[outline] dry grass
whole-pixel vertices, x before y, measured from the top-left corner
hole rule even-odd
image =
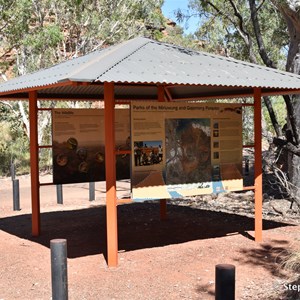
[[[283,270],[287,271],[287,278],[283,286],[283,292],[279,295],[275,297],[280,297],[275,299],[294,300],[299,300],[300,298],[300,291],[299,293],[300,285],[300,249],[299,249],[292,252],[285,257],[282,261],[280,265]]]
[[[300,273],[300,249],[291,253],[283,260],[281,265],[283,269],[297,273]]]

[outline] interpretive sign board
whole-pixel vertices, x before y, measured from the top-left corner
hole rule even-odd
[[[136,201],[155,199],[179,198],[187,196],[243,190],[242,171],[242,107],[238,104],[160,103],[135,102],[131,107],[131,117],[132,157],[132,198]]]
[[[53,149],[53,182],[56,184],[86,182],[92,182],[105,180],[105,153],[104,130],[104,109],[52,109],[52,127]],[[115,113],[115,137],[117,150],[130,150],[130,113],[129,109],[118,109]],[[117,179],[121,179],[130,178],[130,154],[125,154],[116,156]]]

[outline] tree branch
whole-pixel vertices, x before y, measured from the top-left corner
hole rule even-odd
[[[260,55],[262,59],[266,66],[277,69],[277,67],[273,60],[270,59],[265,48],[264,42],[262,36],[258,19],[257,10],[255,2],[255,0],[249,0],[250,9],[251,13],[251,18],[253,25],[254,31],[256,38],[259,50]]]
[[[10,108],[13,113],[17,116],[19,116],[19,115],[14,109],[11,103],[7,101],[0,101],[0,104],[2,104]]]
[[[243,18],[236,5],[232,0],[228,0],[231,5],[234,11],[234,15],[238,18],[239,22],[239,26],[238,26],[240,34],[244,40],[248,48],[249,54],[249,58],[251,62],[257,64],[257,61],[253,51],[253,46],[250,34],[246,31],[244,27],[244,23]]]
[[[277,137],[282,136],[282,131],[277,119],[275,112],[273,108],[271,100],[269,96],[264,96],[263,99],[268,111],[273,126],[276,133]]]
[[[262,0],[261,2],[257,7],[256,11],[259,11],[260,9],[263,5],[265,1],[266,0]]]
[[[278,138],[274,138],[273,141],[274,145],[281,147],[283,149],[287,150],[287,151],[292,153],[298,156],[300,156],[300,148],[295,145],[289,141]]]
[[[291,99],[289,95],[284,95],[283,98],[284,98],[287,110],[287,115],[292,131],[293,138],[296,145],[299,145],[299,134],[298,129],[296,125],[296,121],[294,107],[293,107]]]
[[[207,0],[207,4],[211,6],[217,13],[218,14],[222,15],[225,19],[227,19],[235,26],[236,26],[235,22],[230,17],[224,13],[215,5],[212,2],[208,1]]]
[[[250,36],[244,27],[244,24],[242,16],[238,10],[234,2],[230,0],[229,2],[231,5],[234,11],[234,15],[238,18],[238,24],[220,9],[210,1],[207,1],[207,4],[211,6],[217,13],[232,23],[232,24],[236,29],[239,33],[241,37],[244,41],[248,49],[249,56],[250,62],[257,64],[257,61],[253,52],[252,40],[251,40]]]
[[[24,106],[22,102],[23,101],[18,101],[18,105],[20,114],[22,119],[22,121],[24,128],[26,134],[29,139],[29,122],[27,114],[25,112]]]

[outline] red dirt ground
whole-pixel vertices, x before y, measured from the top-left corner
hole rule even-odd
[[[31,218],[29,176],[20,176],[20,211],[13,211],[11,183],[10,178],[0,179],[0,300],[26,299],[51,299],[50,239],[66,238],[68,245],[68,283],[69,299],[119,299],[123,300],[194,299],[214,299],[215,279],[215,265],[223,263],[236,265],[236,299],[283,299],[279,295],[284,289],[284,285],[287,281],[286,275],[278,265],[289,250],[299,247],[299,226],[296,221],[264,220],[264,242],[259,244],[253,241],[253,216],[249,214],[244,216],[222,211],[203,209],[197,201],[190,205],[168,204],[168,221],[159,221],[159,203],[135,203],[118,206],[119,248],[119,267],[109,269],[106,264],[106,246],[104,192],[104,183],[96,183],[96,201],[89,202],[88,184],[64,185],[64,205],[56,204],[56,191],[54,186],[41,187],[41,214],[42,234],[37,238],[31,237]],[[128,183],[122,182],[118,188],[120,197],[128,193]],[[44,176],[43,182],[51,180],[48,176]],[[266,297],[273,294],[277,296]]]

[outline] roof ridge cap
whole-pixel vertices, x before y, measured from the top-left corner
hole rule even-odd
[[[97,76],[94,81],[96,81],[103,75],[116,66],[124,60],[132,55],[138,51],[147,44],[154,41],[148,38],[142,37],[137,37],[126,41],[129,42],[137,42],[137,46],[135,50],[128,52],[130,51],[126,52],[129,53],[125,55],[121,58],[115,63],[110,66],[111,67],[106,68],[106,70]]]
[[[77,74],[99,62],[105,60],[105,58],[113,54],[113,53],[118,54],[118,51],[122,50],[117,58],[116,62],[104,68],[96,78],[91,81],[95,81],[113,67],[118,64],[123,60],[131,55],[137,51],[152,40],[142,37],[137,37],[132,39],[131,39],[115,45],[106,49],[107,51],[105,54],[95,58],[88,62],[72,73],[67,75],[66,79],[59,80],[62,81],[66,80],[77,81],[84,81],[84,80],[76,77]]]

